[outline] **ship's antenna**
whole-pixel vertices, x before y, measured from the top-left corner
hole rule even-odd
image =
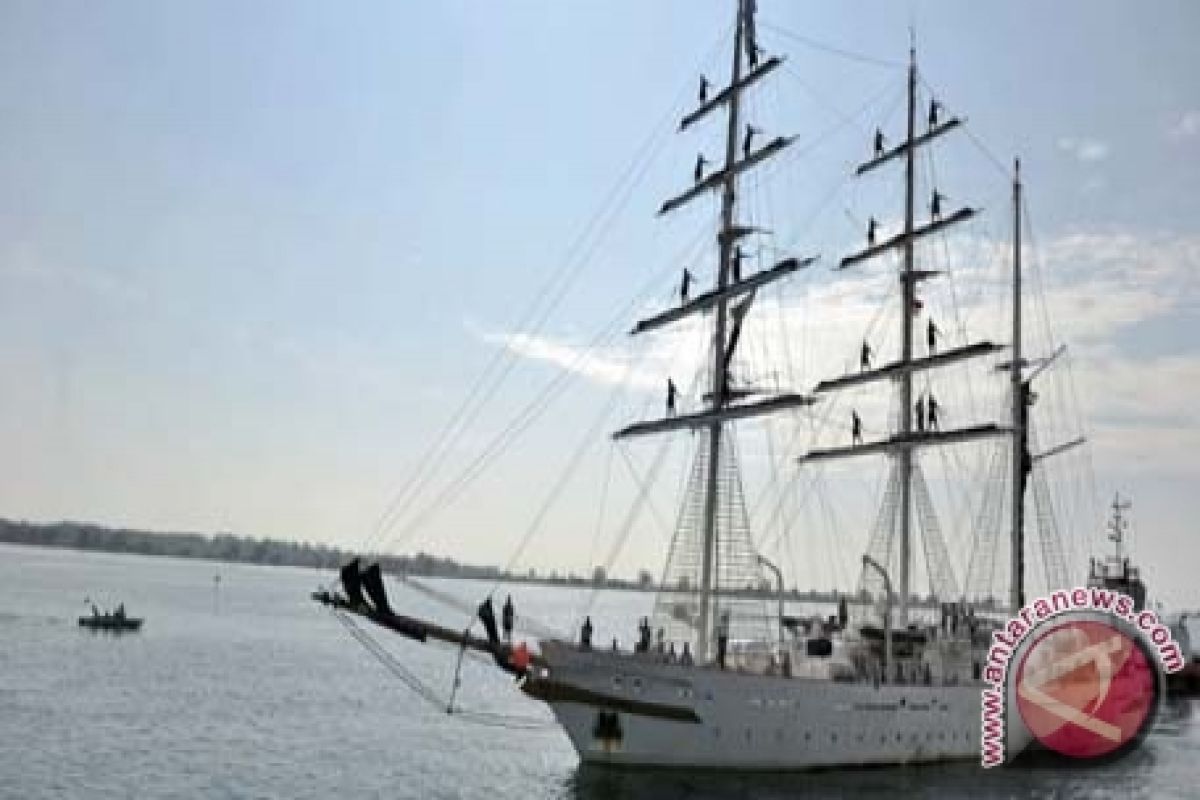
[[[1124,512],[1131,508],[1132,504],[1129,500],[1122,501],[1118,492],[1112,502],[1113,517],[1108,526],[1108,538],[1114,543],[1117,563],[1120,564],[1122,559],[1122,547],[1128,527],[1128,523],[1124,516]]]

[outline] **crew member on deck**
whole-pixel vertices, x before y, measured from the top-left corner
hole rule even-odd
[[[590,650],[592,646],[592,641],[593,627],[589,616],[587,615],[581,629],[581,637],[580,642],[582,650]]]
[[[690,643],[685,641],[683,644],[683,648],[679,663],[684,666],[691,666],[695,663],[690,649]]]
[[[860,371],[864,371],[870,369],[871,365],[872,351],[868,341],[864,340],[860,350]]]
[[[681,304],[687,303],[689,299],[690,289],[690,285],[693,277],[689,270],[685,268],[682,274],[679,291]]]
[[[666,412],[667,416],[674,416],[676,412],[677,388],[672,379],[668,377],[667,385]]]
[[[931,317],[928,321],[926,330],[928,351],[929,355],[934,355],[936,352],[937,341],[940,331]]]
[[[852,410],[851,414],[852,430],[852,445],[862,445],[862,431],[861,420],[856,410]]]
[[[877,222],[874,217],[870,217],[868,222],[867,231],[867,239],[868,247],[873,247],[876,242],[876,238]]]
[[[651,642],[651,628],[647,617],[643,617],[639,625],[639,636],[636,651],[644,653],[649,651]]]
[[[512,601],[511,595],[508,595],[502,610],[502,627],[505,640],[511,643],[515,616],[515,610]]]
[[[709,162],[704,158],[703,154],[698,154],[694,170],[694,180],[697,184],[704,178],[704,168]]]

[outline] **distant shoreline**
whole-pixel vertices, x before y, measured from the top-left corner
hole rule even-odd
[[[0,543],[52,548],[182,558],[275,566],[307,567],[336,570],[356,555],[328,546],[240,536],[229,534],[168,533],[116,528],[77,522],[35,523],[0,519]],[[496,567],[461,564],[452,559],[419,553],[405,556],[371,556],[366,560],[378,560],[385,573],[416,577],[458,579],[475,579],[541,585],[657,592],[663,590],[644,569],[637,580],[629,580],[606,576],[599,568],[591,579],[571,574],[541,575],[532,570],[522,573],[507,572]],[[844,597],[853,602],[854,594],[834,591],[800,590],[793,588],[784,592],[787,600],[819,604],[835,604]],[[777,598],[777,591],[771,586],[753,587],[732,594]],[[930,599],[914,597],[911,604],[918,607],[931,605]],[[682,592],[690,591],[684,587],[667,590]]]

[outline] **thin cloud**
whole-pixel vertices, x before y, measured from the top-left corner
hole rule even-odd
[[[1105,160],[1111,151],[1107,143],[1097,139],[1069,137],[1060,137],[1055,144],[1059,150],[1068,154],[1081,163],[1093,163]]]
[[[1200,237],[1108,231],[1067,233],[1042,243],[1029,264],[1031,287],[1040,283],[1043,290],[1030,296],[1028,346],[1046,349],[1066,340],[1075,354],[1075,378],[1089,405],[1088,421],[1108,448],[1136,443],[1132,430],[1167,430],[1168,421],[1187,433],[1176,440],[1189,443],[1200,438],[1200,417],[1189,411],[1192,398],[1200,394],[1200,356],[1132,356],[1120,346],[1130,328],[1149,321],[1168,319],[1200,300]],[[895,279],[875,274],[808,286],[806,298],[792,296],[777,306],[764,299],[760,313],[749,316],[742,347],[743,368],[752,379],[779,365],[761,359],[762,348],[788,337],[794,363],[789,370],[800,391],[820,378],[855,370],[864,335],[870,337],[879,362],[895,357],[894,316],[880,319],[880,303],[889,314],[885,288]],[[699,326],[648,339],[639,358],[626,348],[590,349],[560,336],[477,332],[483,341],[504,346],[523,358],[553,364],[601,385],[625,384],[640,391],[661,392],[667,374],[679,378],[706,368],[703,351],[694,344],[704,338]],[[989,291],[956,301],[973,340],[987,338],[1004,344],[1010,323],[1005,294]],[[972,280],[1007,279],[1007,247],[993,242],[953,241],[951,262],[971,265]],[[1176,403],[1148,408],[1142,400],[1146,386],[1163,379],[1174,387]],[[863,416],[879,422],[888,418],[887,398],[861,396],[852,400]],[[980,257],[999,266],[1001,275],[986,275]],[[813,319],[813,308],[829,309],[831,315]],[[1043,319],[1053,326],[1053,331],[1039,331]],[[838,412],[833,419],[835,429],[845,414]],[[1181,450],[1171,456],[1182,463],[1185,453]],[[944,328],[951,328],[951,320],[938,318]]]
[[[590,348],[574,342],[549,336],[520,333],[483,333],[479,336],[487,343],[501,346],[523,358],[553,365],[603,385],[626,385],[643,390],[662,391],[669,357],[660,351],[637,360],[643,363],[635,364],[632,353],[614,348]],[[659,364],[663,369],[654,369],[652,364]],[[676,366],[682,375],[682,366]]]
[[[1180,118],[1168,129],[1168,137],[1173,140],[1178,141],[1193,138],[1200,135],[1200,110],[1191,110],[1182,114]]]

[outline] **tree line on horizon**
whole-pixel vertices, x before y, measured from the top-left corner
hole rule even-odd
[[[0,519],[0,542],[21,545],[271,565],[337,569],[356,555],[331,546],[235,535],[224,532],[211,535],[195,533],[155,532],[68,521],[49,523],[38,523]],[[385,572],[412,576],[524,581],[558,584],[649,588],[654,584],[651,573],[643,569],[634,582],[610,577],[603,568],[597,568],[590,579],[555,571],[540,574],[534,569],[511,573],[497,567],[463,564],[447,557],[419,553],[411,555],[371,555],[366,560],[379,562]]]
[[[155,532],[75,522],[38,523],[0,519],[0,543],[269,565],[337,569],[357,555],[325,545],[240,536],[225,532],[214,534]],[[418,553],[404,556],[385,555],[367,556],[366,561],[378,561],[385,573],[411,576],[516,581],[561,585],[651,590],[659,588],[651,573],[643,568],[633,580],[610,576],[604,567],[598,566],[586,577],[554,570],[539,572],[534,568],[513,572],[490,566],[463,564],[447,557]],[[793,588],[785,593],[792,599],[819,602],[835,601],[842,596],[854,596],[834,591],[800,590]],[[773,595],[776,590],[768,583],[744,588],[748,593]],[[923,598],[913,595],[914,602],[933,603],[933,598]],[[671,587],[683,593],[692,589],[688,585]],[[860,601],[870,596],[864,591],[859,593]]]

